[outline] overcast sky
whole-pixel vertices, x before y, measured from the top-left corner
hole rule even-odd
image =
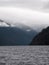
[[[26,24],[31,26],[33,24],[49,24],[49,0],[0,0],[0,18],[7,20],[13,21],[9,23],[16,23],[17,22]]]
[[[0,6],[12,6],[23,7],[34,8],[34,9],[37,8],[35,9],[45,8],[49,8],[49,0],[0,0]]]

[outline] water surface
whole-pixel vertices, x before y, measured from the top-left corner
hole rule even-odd
[[[0,65],[49,65],[49,46],[0,46]]]

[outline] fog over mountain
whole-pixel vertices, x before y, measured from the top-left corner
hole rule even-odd
[[[34,37],[37,33],[35,30],[31,29],[31,28],[23,24],[19,24],[18,22],[16,25],[13,25],[5,21],[0,19],[0,44],[2,46],[2,45],[8,45],[9,46],[9,45],[28,45],[31,42],[32,38],[34,38]],[[33,36],[33,37],[32,36]]]
[[[27,37],[28,40],[33,39],[28,37],[30,35],[32,36],[31,34],[33,33],[33,34],[35,33],[36,34],[38,32],[39,33],[43,28],[46,28],[47,26],[49,26],[49,0],[0,0],[0,29],[5,30],[5,29],[8,30],[8,27],[10,31],[12,30],[13,31],[13,33],[16,33],[16,32],[14,32],[15,30],[13,30],[13,27],[15,29],[16,26],[16,30],[19,30],[17,33],[21,30],[21,32],[23,32],[20,34],[20,37],[22,33],[23,33],[23,35],[24,35],[24,32]],[[8,34],[10,35],[12,32]],[[26,37],[24,36],[26,41]],[[2,29],[2,26],[4,29]],[[28,43],[29,41],[27,41]],[[23,39],[23,36],[22,39]],[[33,32],[35,32],[33,33]],[[28,34],[28,36],[27,35]],[[7,27],[7,28],[6,28]],[[11,28],[12,28],[12,29]],[[9,31],[8,31],[9,32]],[[7,34],[7,33],[6,33]],[[14,35],[15,35],[15,34]],[[18,38],[19,39],[19,38]],[[29,38],[29,39],[28,38]],[[24,40],[23,40],[24,41]]]
[[[11,24],[11,25],[15,24],[14,25],[18,23],[26,25],[32,27],[30,28],[34,27],[35,31],[37,27],[38,29],[38,25],[40,29],[41,25],[42,25],[42,27],[46,27],[45,26],[47,27],[49,24],[49,4],[48,6],[49,0],[0,0],[0,19],[2,19]]]
[[[33,10],[24,8],[20,8],[12,7],[0,7],[0,19],[2,19],[6,21],[6,22],[11,24],[12,25],[16,25],[18,23],[24,24],[28,26],[32,27],[35,26],[33,27],[40,25],[47,25],[45,26],[49,25],[49,13],[38,11]]]

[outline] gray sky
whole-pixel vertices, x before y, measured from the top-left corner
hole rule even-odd
[[[20,7],[24,7],[34,9],[41,9],[44,8],[42,9],[46,8],[44,9],[49,8],[49,0],[0,0],[0,6],[13,6]]]
[[[5,19],[6,20],[10,22],[8,23],[14,24],[20,22],[18,23],[22,23],[30,26],[34,24],[48,24],[49,26],[49,0],[0,0],[0,17],[1,19]],[[12,22],[11,23],[11,21],[12,21]]]

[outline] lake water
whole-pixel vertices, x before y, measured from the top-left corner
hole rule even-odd
[[[49,65],[49,46],[3,46],[1,47],[0,45],[0,65]]]

